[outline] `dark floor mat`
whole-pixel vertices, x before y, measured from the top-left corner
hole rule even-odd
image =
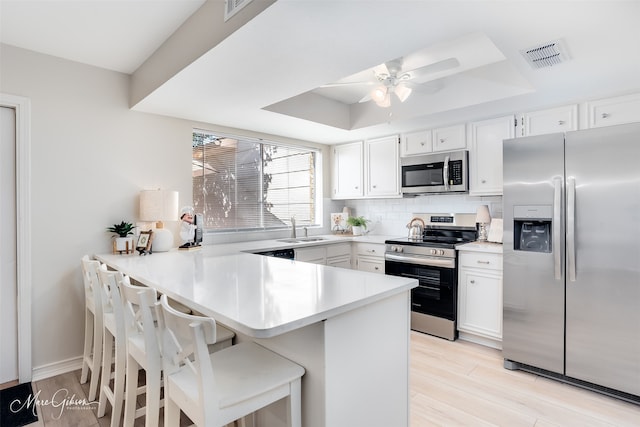
[[[37,421],[38,420],[31,383],[24,383],[0,391],[0,425],[3,427],[20,427]]]

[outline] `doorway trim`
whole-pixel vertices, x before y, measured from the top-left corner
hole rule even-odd
[[[29,98],[0,93],[0,106],[14,109],[16,114],[16,206],[16,254],[17,262],[16,271],[17,277],[18,373],[20,383],[31,382],[32,376],[31,292],[32,288],[31,259],[31,121],[31,104]]]

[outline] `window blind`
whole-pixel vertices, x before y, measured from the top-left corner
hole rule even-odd
[[[221,136],[203,131],[194,130],[192,147],[193,183],[193,201],[195,211],[203,214],[205,229],[224,231],[283,228],[290,226],[290,217],[295,216],[297,225],[316,225],[316,169],[317,151],[302,147],[294,147],[233,136]]]

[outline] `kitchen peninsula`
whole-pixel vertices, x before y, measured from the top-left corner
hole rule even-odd
[[[409,347],[410,289],[418,285],[416,280],[243,253],[220,255],[205,245],[201,250],[193,252],[173,251],[146,256],[130,255],[98,255],[98,259],[145,285],[150,286],[199,312],[211,317],[236,332],[238,341],[252,340],[302,365],[307,370],[302,382],[302,413],[304,426],[409,426]],[[281,401],[257,414],[257,425],[285,425],[285,403]]]

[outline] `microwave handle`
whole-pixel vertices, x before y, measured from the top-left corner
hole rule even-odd
[[[443,179],[445,191],[449,191],[449,166],[450,156],[446,156],[444,161],[443,174]]]

